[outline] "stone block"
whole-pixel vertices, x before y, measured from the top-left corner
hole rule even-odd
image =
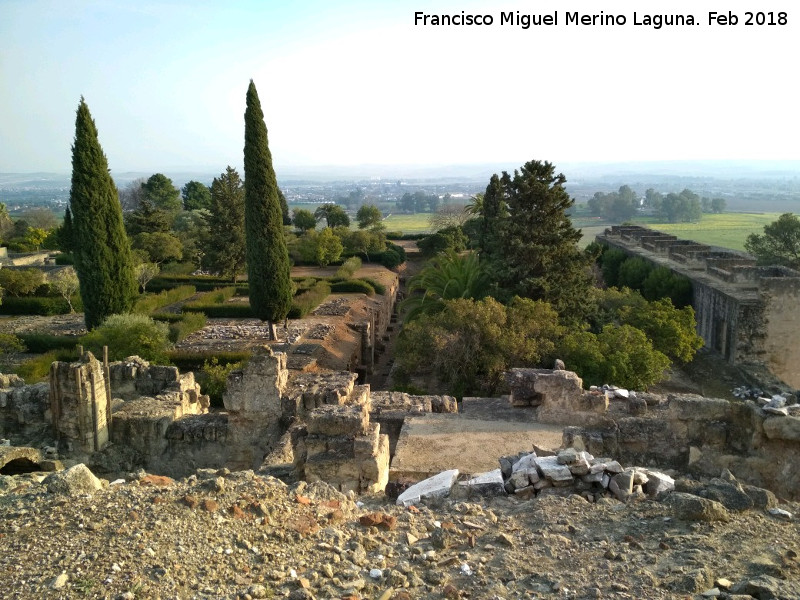
[[[398,496],[396,504],[404,506],[408,506],[416,504],[425,499],[447,496],[455,483],[460,472],[456,469],[442,472],[434,476],[424,480],[410,487]]]
[[[800,442],[800,417],[788,416],[776,416],[765,419],[763,423],[763,430],[766,436],[771,439]]]
[[[483,496],[496,496],[505,494],[504,484],[502,474],[500,468],[495,470],[480,474],[465,482],[459,483],[459,486],[466,490],[468,496],[472,494]]]
[[[281,399],[286,388],[288,373],[285,353],[273,353],[270,347],[266,347],[259,352],[255,353],[241,371],[234,371],[229,375],[223,400],[226,409],[235,412],[258,413],[271,420],[278,420],[281,416]]]
[[[176,382],[178,382],[180,374],[178,367],[150,365],[149,372],[152,379],[166,384]]]
[[[536,457],[536,463],[539,471],[542,476],[550,481],[556,486],[569,485],[573,482],[573,477],[568,467],[559,463],[557,457]]]
[[[671,396],[669,400],[669,412],[671,418],[679,420],[691,420],[710,421],[721,420],[725,421],[729,419],[731,410],[731,404],[728,400],[701,397],[699,396],[685,395],[687,396]]]
[[[366,406],[324,405],[312,411],[308,418],[308,433],[329,436],[363,436],[368,433],[369,419],[369,414]]]
[[[365,459],[376,455],[379,450],[380,436],[380,425],[376,423],[369,423],[367,435],[355,437],[353,441],[353,452],[356,459]]]
[[[648,481],[645,485],[644,490],[647,495],[653,497],[657,496],[659,493],[672,491],[675,487],[675,481],[672,477],[657,471],[647,471],[648,477]]]

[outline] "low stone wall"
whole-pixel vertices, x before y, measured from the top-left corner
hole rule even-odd
[[[800,407],[790,395],[743,402],[689,395],[673,395],[663,396],[624,391],[583,390],[581,380],[574,373],[536,369],[514,369],[506,376],[512,391],[512,402],[528,401],[541,422],[566,424],[562,445],[588,451],[597,456],[614,456],[628,463],[674,468],[711,476],[718,475],[721,469],[729,469],[736,477],[755,485],[766,487],[788,498],[800,498]]]

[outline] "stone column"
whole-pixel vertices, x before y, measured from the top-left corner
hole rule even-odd
[[[51,365],[50,376],[50,405],[53,427],[59,441],[71,444],[77,451],[92,452],[101,450],[109,440],[109,421],[107,395],[103,366],[90,352],[85,352],[79,361],[71,363],[57,361]]]

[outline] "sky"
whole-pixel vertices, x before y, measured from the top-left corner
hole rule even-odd
[[[735,160],[800,159],[800,116],[795,61],[800,49],[800,10],[787,0],[747,1],[599,0],[344,0],[229,0],[0,0],[0,172],[69,172],[76,109],[82,95],[91,109],[112,172],[188,170],[222,172],[228,164],[241,169],[246,88],[252,78],[260,95],[276,170],[297,166],[508,164],[510,169],[532,159],[559,161]],[[414,23],[417,10],[429,14],[489,14],[495,20],[491,26],[421,26]],[[528,28],[500,24],[501,11],[559,15],[559,25]],[[646,14],[692,14],[700,25],[656,28],[634,24],[634,10],[640,22]],[[625,26],[566,25],[566,13],[599,14],[626,16]],[[745,26],[746,11],[786,12],[787,25]],[[738,25],[708,25],[709,10],[738,15]]]

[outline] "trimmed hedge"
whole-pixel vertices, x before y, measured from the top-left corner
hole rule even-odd
[[[191,334],[203,328],[206,324],[206,315],[201,313],[190,313],[184,314],[180,320],[170,323],[169,328],[169,338],[172,343],[176,343],[182,341]]]
[[[133,309],[133,313],[144,314],[149,314],[165,306],[187,299],[196,293],[196,287],[189,285],[183,285],[168,290],[164,290],[157,294],[150,294],[139,298],[135,303]]]
[[[375,294],[375,288],[369,283],[360,279],[348,280],[333,282],[330,286],[331,292],[338,293],[363,293],[371,296]]]
[[[64,253],[55,256],[55,265],[74,265],[74,258],[72,254]]]
[[[204,292],[212,291],[223,286],[226,287],[234,287],[230,279],[224,279],[219,277],[205,276],[197,276],[177,275],[161,276],[155,278],[148,283],[148,289],[155,291],[161,291],[184,285],[191,285],[195,287],[197,291]],[[248,287],[247,282],[238,282],[235,286],[240,294],[246,295]]]
[[[374,289],[377,294],[384,295],[386,292],[386,286],[378,281],[371,278],[359,278],[359,279],[369,284]]]
[[[9,296],[3,298],[0,308],[0,314],[11,315],[37,315],[48,316],[66,314],[70,313],[68,303],[62,297],[42,297],[38,296],[22,297],[15,297]],[[73,304],[76,310],[82,310],[74,299]]]
[[[25,344],[28,352],[33,353],[44,353],[56,350],[69,350],[74,349],[78,342],[78,338],[73,336],[60,336],[42,333],[21,333],[16,336]]]
[[[325,299],[331,292],[331,285],[326,281],[317,281],[312,287],[298,293],[294,297],[291,308],[288,315],[289,318],[300,318],[304,317],[325,300]]]
[[[249,303],[234,303],[216,304],[200,303],[196,302],[185,305],[182,310],[186,313],[201,313],[210,318],[255,318]]]

